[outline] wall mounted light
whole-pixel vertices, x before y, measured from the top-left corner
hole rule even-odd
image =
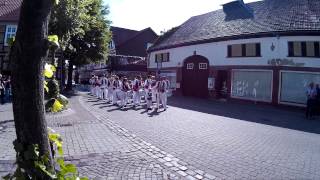
[[[273,52],[275,49],[275,44],[274,46],[273,42],[270,48]]]

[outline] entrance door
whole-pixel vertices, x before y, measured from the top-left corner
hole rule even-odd
[[[226,98],[227,96],[227,85],[228,71],[224,70],[219,70],[217,74],[216,82],[215,84],[215,88],[217,95],[218,98]]]
[[[208,88],[209,66],[209,61],[205,57],[197,55],[195,55],[186,59],[184,63],[182,75],[182,89],[183,95],[188,96],[199,97],[204,98],[208,97]]]

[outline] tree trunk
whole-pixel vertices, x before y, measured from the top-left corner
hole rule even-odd
[[[66,89],[68,90],[72,90],[72,86],[73,74],[73,64],[74,66],[73,60],[69,60],[68,72],[68,76]]]
[[[13,105],[14,119],[18,144],[22,144],[25,148],[33,144],[38,144],[39,146],[40,155],[49,155],[49,159],[52,164],[52,161],[48,138],[47,123],[45,119],[44,101],[44,76],[43,78],[44,61],[47,57],[49,44],[47,40],[48,32],[48,26],[53,0],[24,0],[22,3],[19,23],[15,41],[10,56],[10,60],[12,63],[13,101]],[[52,166],[49,162],[49,167]]]

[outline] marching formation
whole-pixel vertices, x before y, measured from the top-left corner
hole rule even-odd
[[[170,81],[164,76],[163,76],[157,80],[154,76],[149,75],[144,81],[141,76],[137,76],[132,80],[130,80],[125,77],[120,77],[116,75],[104,75],[99,77],[92,74],[90,81],[91,94],[101,99],[107,100],[108,103],[119,106],[122,110],[129,105],[133,105],[135,108],[141,105],[143,100],[146,102],[147,111],[155,109],[157,111],[162,107],[164,111],[167,109],[167,94],[170,87]]]

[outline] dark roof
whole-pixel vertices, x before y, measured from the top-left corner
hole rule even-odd
[[[139,31],[133,30],[117,27],[111,26],[110,31],[111,29],[112,34],[112,38],[115,44],[115,46],[118,46],[135,36],[135,35],[140,32]]]
[[[116,52],[117,55],[134,56],[142,57],[146,57],[147,53],[147,44],[150,43],[154,43],[158,36],[151,28],[147,28],[140,31],[131,30],[123,28],[115,27],[111,27],[111,31],[113,36],[113,40],[115,44]]]
[[[22,1],[23,0],[0,0],[0,21],[14,21],[18,22],[19,21],[20,9]]]
[[[142,57],[146,57],[147,53],[147,44],[150,43],[154,43],[158,36],[151,28],[147,28],[143,30],[142,30],[130,39],[118,46],[116,46],[116,50],[117,54],[123,55],[136,56]]]
[[[244,14],[244,9],[229,3],[222,9],[201,15],[192,17],[184,23],[173,33],[166,38],[162,38],[162,40],[157,41],[150,51],[158,50],[207,42],[212,41],[226,40],[231,38],[255,36],[259,34],[271,34],[289,32],[310,32],[319,33],[320,27],[320,0],[266,0],[262,1],[245,4],[247,12],[248,13]]]

